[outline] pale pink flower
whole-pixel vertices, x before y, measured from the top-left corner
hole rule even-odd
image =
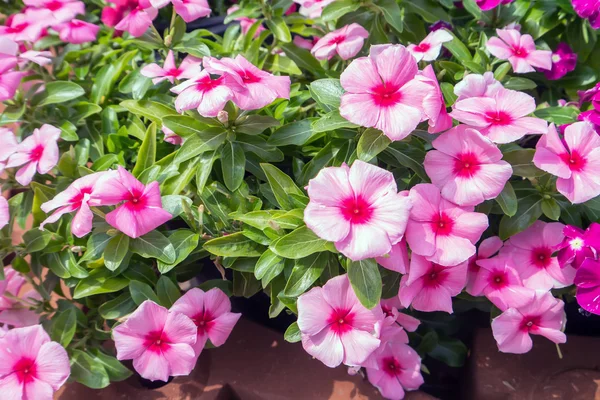
[[[485,214],[472,211],[474,207],[461,207],[441,197],[439,189],[431,184],[418,184],[411,189],[409,197],[413,205],[406,230],[406,239],[413,253],[423,256],[432,262],[446,266],[452,266],[462,263],[476,253],[475,244],[488,226],[488,220]]]
[[[427,152],[424,162],[425,169],[433,184],[440,188],[442,197],[456,204],[463,206],[472,206],[482,203],[483,201],[496,198],[504,188],[505,184],[512,175],[512,169],[509,163],[502,160],[503,154],[492,141],[483,136],[479,132],[464,125],[459,125],[438,137],[432,143],[435,150]]]
[[[29,308],[28,305],[32,307],[35,306],[35,301],[41,301],[42,299],[38,292],[33,290],[21,294],[22,289],[26,281],[24,277],[10,267],[4,269],[5,275],[5,279],[0,281],[0,323],[17,327],[22,327],[39,324],[39,315]],[[18,297],[21,301],[15,300]],[[0,198],[6,201],[2,196]]]
[[[54,394],[66,381],[70,374],[70,368],[69,357],[65,349],[59,344],[52,341],[40,324],[32,327],[17,328],[10,330],[0,338],[0,389],[3,399],[10,400],[30,399],[34,400],[52,400]]]
[[[18,145],[16,138],[14,134],[11,130],[6,128],[0,127],[0,140],[2,144],[0,147],[0,173],[2,173],[5,167],[7,159],[17,151]]]
[[[566,337],[562,330],[566,322],[566,318],[563,301],[554,298],[550,292],[537,291],[531,301],[526,305],[515,308],[509,308],[493,320],[491,324],[494,337],[501,352],[508,353],[523,354],[531,350],[532,346],[531,334],[544,336],[555,343],[566,343]]]
[[[439,29],[431,32],[418,44],[409,44],[406,49],[415,57],[416,61],[434,61],[439,55],[441,50],[442,44],[453,40],[453,36],[447,31],[443,29]]]
[[[9,206],[8,202],[6,198],[2,196],[0,196],[0,229],[9,224],[10,220]]]
[[[59,38],[64,42],[75,44],[80,44],[95,41],[100,27],[97,25],[76,19],[71,20],[52,27],[59,32]]]
[[[294,0],[294,2],[300,5],[299,13],[304,16],[311,18],[317,18],[321,16],[322,11],[326,6],[335,1],[336,0]]]
[[[322,287],[315,287],[299,297],[297,302],[298,312],[298,324],[302,337],[302,343],[304,348],[308,353],[322,362],[327,366],[333,368],[343,363],[350,366],[362,364],[372,352],[379,347],[380,341],[375,335],[378,325],[383,321],[384,317],[379,305],[370,311],[360,303],[355,294],[346,275],[341,275],[331,279]]]
[[[10,267],[5,267],[4,272],[5,276],[3,280],[0,280],[0,312],[10,309],[15,305],[16,301],[13,297],[18,297],[21,289],[26,281],[24,277]],[[3,197],[1,197],[5,201],[7,200]]]
[[[321,238],[334,242],[337,250],[354,261],[381,256],[390,252],[393,246],[402,239],[406,226],[411,206],[409,198],[397,192],[397,186],[392,173],[376,166],[357,160],[350,168],[345,164],[340,167],[330,167],[322,169],[317,176],[309,181],[307,189],[310,201],[304,212],[304,219],[307,226]]]
[[[184,142],[184,138],[176,134],[175,132],[163,125],[162,128],[161,128],[164,134],[164,141],[170,143],[174,145],[180,145]]]
[[[297,47],[302,48],[309,50],[313,48],[317,41],[313,40],[304,38],[302,36],[296,35],[298,36],[294,36],[293,42]]]
[[[47,25],[52,25],[67,22],[72,20],[79,14],[85,14],[85,6],[82,1],[72,0],[24,0],[25,5],[34,9],[41,10],[47,10],[51,18],[51,21],[46,21]]]
[[[201,73],[201,60],[192,56],[187,56],[181,63],[178,68],[176,64],[173,51],[170,49],[162,67],[155,63],[144,66],[140,71],[142,75],[152,79],[153,84],[157,84],[167,79],[172,85],[176,80],[187,79],[191,79]]]
[[[121,31],[126,31],[134,37],[138,37],[144,34],[152,24],[152,20],[158,15],[158,10],[148,4],[141,4],[144,2],[140,2],[140,4],[126,15],[123,18],[114,28]]]
[[[212,74],[217,74],[230,77],[235,80],[241,89],[234,90],[234,103],[244,110],[253,110],[262,108],[270,104],[277,98],[289,99],[291,82],[289,76],[276,76],[271,74],[256,67],[241,55],[237,55],[235,59],[229,58],[223,58],[219,60],[211,57],[205,57],[203,62],[206,70]]]
[[[209,291],[205,292],[198,288],[193,288],[186,293],[174,303],[170,310],[172,312],[178,312],[187,316],[194,322],[197,328],[197,339],[193,347],[197,359],[209,339],[213,346],[218,347],[224,344],[242,314],[231,312],[231,303],[228,297],[224,292],[217,288],[210,289]]]
[[[337,53],[341,59],[346,60],[350,59],[360,52],[365,40],[369,35],[368,31],[356,23],[352,23],[327,34],[318,40],[310,52],[319,60],[329,60]]]
[[[454,86],[454,93],[458,96],[456,101],[458,101],[473,97],[494,97],[495,94],[503,88],[502,84],[494,78],[493,73],[488,71],[482,75],[476,74],[469,74]]]
[[[0,35],[11,39],[17,42],[36,42],[42,35],[48,25],[49,19],[52,20],[52,19],[47,10],[42,10],[28,9],[23,13],[12,15],[7,21],[5,26],[0,26]]]
[[[382,299],[380,302],[381,309],[385,316],[385,319],[390,321],[398,325],[407,331],[412,332],[416,331],[421,322],[418,319],[406,314],[399,311],[404,309],[398,296],[395,296],[389,299]]]
[[[29,185],[35,175],[36,171],[41,174],[45,174],[51,171],[54,166],[58,163],[59,157],[59,151],[57,143],[61,133],[60,129],[48,124],[44,124],[41,128],[34,130],[33,134],[22,141],[18,146],[16,152],[9,157],[6,166],[8,168],[25,165],[17,172],[15,178],[23,186]]]
[[[474,295],[473,286],[479,271],[480,267],[477,263],[478,260],[487,259],[495,255],[503,246],[503,241],[498,236],[494,236],[485,239],[480,243],[476,254],[470,257],[468,261],[467,283],[466,288],[467,293]]]
[[[246,16],[238,17],[233,19],[239,22],[242,34],[246,35],[250,29],[258,20],[258,19],[246,17]],[[254,34],[253,38],[257,38],[260,34],[260,33],[266,29],[262,25],[259,25]],[[228,15],[238,10],[239,10],[239,6],[235,5],[230,7],[227,11]]]
[[[216,117],[220,111],[222,111],[228,101],[233,100],[235,95],[235,90],[240,90],[235,80],[228,75],[224,75],[212,80],[208,71],[204,70],[198,74],[196,78],[188,80],[172,88],[171,91],[178,95],[175,101],[175,107],[178,112],[182,113],[187,110],[196,109],[203,117]]]
[[[408,249],[407,248],[406,240],[403,237],[402,240],[392,246],[390,252],[384,256],[376,257],[376,262],[385,268],[390,270],[398,272],[402,274],[406,273],[408,269],[409,263]]]
[[[159,380],[167,382],[170,376],[188,376],[195,366],[196,358],[193,347],[196,342],[197,328],[193,321],[185,315],[177,312],[170,312],[166,309],[147,299],[138,308],[124,323],[113,329],[113,337],[117,353],[117,359],[122,360],[133,359],[134,369],[144,378],[153,381]]]
[[[453,313],[452,304],[452,298],[460,293],[465,286],[466,282],[467,266],[466,261],[455,266],[446,267],[427,260],[426,258],[413,253],[411,259],[410,269],[408,274],[403,276],[401,280],[399,292],[399,298],[403,306],[407,308],[412,305],[414,309],[427,312],[438,311],[444,311],[449,313]]]
[[[38,65],[43,66],[51,63],[52,62],[51,58],[54,57],[50,51],[41,51],[29,50],[22,53],[18,56],[19,60],[19,66],[21,67],[26,66],[28,62],[32,62]]]
[[[423,111],[428,120],[429,127],[428,132],[433,134],[445,131],[451,128],[453,124],[452,119],[447,112],[445,101],[432,65],[427,65],[418,77],[432,88],[428,91],[423,100]]]
[[[508,256],[512,258],[514,265],[526,287],[537,290],[549,290],[553,288],[560,288],[572,285],[576,271],[571,265],[561,268],[557,259],[553,254],[560,249],[564,238],[563,230],[565,226],[561,223],[548,223],[541,221],[537,221],[524,231],[512,236],[505,244],[500,254]]]
[[[176,13],[181,16],[184,21],[188,23],[193,21],[199,18],[208,16],[211,14],[211,10],[207,0],[171,0]]]
[[[18,59],[16,55],[19,47],[17,43],[11,39],[7,37],[0,37],[0,74],[11,70],[17,66]]]
[[[537,167],[558,177],[556,184],[557,190],[562,194],[572,203],[576,204],[585,202],[600,195],[600,138],[590,123],[584,121],[571,124],[565,128],[564,139],[560,138],[553,123],[549,128],[548,133],[538,141],[533,161]]]
[[[535,110],[536,106],[533,98],[525,93],[506,89],[501,89],[495,93],[493,97],[473,97],[456,102],[451,116],[458,121],[475,128],[495,143],[509,143],[519,139],[528,134],[546,134],[548,127],[547,122],[541,119],[527,116]]]
[[[520,73],[535,72],[534,67],[549,70],[552,68],[552,52],[544,50],[537,50],[535,44],[531,35],[525,34],[522,35],[518,30],[512,29],[497,29],[496,31],[499,37],[492,37],[487,42],[487,48],[490,53],[500,59],[508,60],[512,66],[515,73]]]
[[[20,84],[23,77],[29,73],[22,71],[11,71],[9,72],[0,73],[0,101],[11,100],[13,99]]]
[[[424,98],[432,88],[426,83],[416,78],[418,70],[416,61],[404,47],[399,45],[393,46],[371,46],[370,56],[355,59],[341,75],[340,82],[346,92],[341,96],[340,114],[352,123],[366,127],[374,127],[380,130],[392,140],[401,140],[409,135],[424,118],[423,105]]]

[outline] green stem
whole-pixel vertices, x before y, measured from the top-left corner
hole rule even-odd
[[[99,209],[100,208],[94,207],[90,207],[91,211],[95,214],[105,219],[106,215],[106,214]]]

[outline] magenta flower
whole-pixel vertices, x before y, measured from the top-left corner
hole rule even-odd
[[[512,66],[515,73],[520,73],[535,72],[534,67],[549,70],[552,68],[552,52],[545,50],[537,50],[535,44],[531,35],[526,34],[522,35],[517,29],[497,29],[496,31],[499,37],[493,37],[489,39],[486,46],[490,53],[500,59],[508,60]]]
[[[406,241],[404,238],[402,240],[392,246],[390,252],[384,256],[376,257],[376,262],[385,268],[404,274],[408,271],[409,261],[408,251]]]
[[[6,198],[2,196],[0,196],[0,229],[9,224],[10,220],[9,206],[8,202]]]
[[[416,61],[434,61],[439,56],[443,43],[448,42],[453,40],[453,35],[442,29],[431,31],[419,44],[409,44],[406,49],[415,57]]]
[[[574,283],[577,287],[576,298],[579,305],[588,312],[598,315],[600,315],[600,261],[596,260],[592,258],[588,258],[582,263],[575,276]]]
[[[590,124],[586,122],[578,122],[570,125],[566,128],[563,140],[559,136],[553,124],[549,127],[548,134],[542,137],[537,144],[533,162],[537,167],[558,177],[556,184],[557,190],[571,202],[575,204],[582,203],[599,195],[600,191],[600,139]]]
[[[409,135],[424,118],[423,105],[424,98],[432,87],[416,78],[418,70],[416,60],[402,45],[391,46],[386,44],[382,46],[371,46],[370,57],[362,57],[354,60],[341,75],[340,81],[342,86],[346,91],[341,97],[340,114],[346,119],[353,123],[366,127],[374,127],[380,130],[392,140],[401,140]]]
[[[561,78],[571,71],[575,69],[577,62],[577,55],[567,43],[562,42],[558,44],[556,49],[552,54],[552,69],[543,71],[548,80],[556,80]]]
[[[318,40],[310,52],[319,60],[329,60],[337,53],[342,60],[347,60],[355,56],[360,52],[365,40],[369,35],[368,31],[356,23],[352,23],[327,34]]]
[[[473,97],[488,97],[493,98],[497,92],[503,89],[502,84],[494,78],[493,72],[486,72],[482,75],[476,74],[469,74],[454,86],[454,93],[458,96],[456,101],[458,101]]]
[[[322,12],[323,8],[336,0],[294,0],[294,2],[300,5],[299,13],[304,16],[314,19],[320,17]]]
[[[8,168],[25,165],[17,172],[15,178],[23,186],[29,185],[35,175],[36,171],[41,174],[45,174],[51,171],[54,166],[58,163],[59,157],[59,151],[57,141],[59,139],[61,130],[51,125],[45,124],[40,128],[34,130],[33,134],[22,141],[18,146],[16,152],[9,157],[6,166]]]
[[[460,124],[431,142],[435,150],[427,152],[424,162],[425,169],[433,184],[440,188],[442,197],[460,206],[473,206],[498,196],[512,174],[512,168],[508,162],[501,160],[503,155],[496,145],[477,131]]]
[[[203,61],[206,70],[212,74],[216,74],[230,77],[235,80],[241,89],[234,90],[234,101],[237,106],[244,110],[254,110],[262,108],[270,104],[277,98],[289,99],[290,95],[290,80],[289,76],[276,76],[269,73],[258,68],[252,64],[241,55],[237,55],[235,59],[229,58],[223,58],[219,60],[211,57],[205,57]]]
[[[65,349],[59,344],[52,341],[40,324],[32,327],[17,328],[10,330],[0,337],[0,382],[0,388],[3,398],[10,399],[52,400],[54,392],[62,386],[70,375],[70,368],[69,357]]]
[[[235,325],[241,316],[241,313],[231,313],[231,302],[225,293],[218,288],[214,288],[206,292],[194,287],[176,301],[170,310],[172,312],[177,312],[188,316],[195,324],[197,328],[197,336],[196,343],[192,346],[197,359],[209,338],[212,345],[218,347],[223,345],[228,338]]]
[[[470,257],[468,261],[467,281],[466,290],[470,295],[476,296],[476,295],[473,289],[480,267],[477,262],[480,260],[488,259],[495,255],[503,246],[503,241],[498,236],[494,236],[485,239],[480,243],[476,254]]]
[[[503,0],[476,0],[476,4],[478,5],[481,10],[486,11],[493,9],[499,5],[502,1]]]
[[[562,268],[570,265],[577,270],[587,258],[596,258],[596,253],[600,248],[600,224],[594,222],[584,231],[578,227],[569,225],[565,226],[563,233],[565,237],[561,245],[557,256],[559,264]]]
[[[405,330],[411,332],[415,332],[419,325],[420,325],[420,321],[418,319],[406,314],[399,311],[404,308],[402,305],[398,296],[395,296],[389,299],[381,299],[380,304],[381,308],[386,320],[391,320],[392,323],[395,323],[400,326]]]
[[[180,145],[184,142],[184,138],[176,134],[175,132],[163,125],[162,128],[161,128],[164,134],[164,141],[170,143],[174,145]]]
[[[142,75],[152,79],[153,84],[157,84],[167,79],[172,85],[176,80],[185,79],[192,79],[201,73],[201,60],[192,56],[187,56],[181,63],[179,67],[176,65],[173,51],[169,50],[163,66],[161,67],[155,63],[144,66],[140,71]]]
[[[6,37],[18,42],[35,42],[40,39],[47,25],[48,18],[51,18],[46,10],[27,9],[25,13],[15,14],[8,18],[4,26],[0,25],[0,36]]]
[[[500,254],[511,257],[525,287],[537,290],[543,290],[547,291],[553,288],[561,288],[572,284],[575,273],[575,269],[571,267],[560,268],[557,257],[553,255],[560,247],[564,238],[563,231],[564,225],[560,223],[549,223],[537,221],[524,231],[512,236],[505,244]]]
[[[166,309],[147,299],[127,319],[124,323],[113,329],[113,337],[117,352],[117,359],[122,360],[133,359],[134,369],[144,378],[153,381],[159,380],[167,382],[170,376],[187,376],[194,368],[196,359],[193,347],[196,342],[197,328],[193,321],[185,315],[177,312],[170,312]]]
[[[439,189],[432,184],[419,184],[411,188],[409,197],[413,205],[406,230],[406,239],[413,253],[426,257],[428,261],[446,266],[455,266],[465,261],[475,253],[475,244],[488,226],[488,220],[485,214],[472,212],[473,207],[460,207],[441,197]]]
[[[430,65],[424,68],[419,77],[422,81],[430,85],[431,89],[424,98],[422,104],[424,113],[428,120],[429,127],[428,130],[429,133],[437,133],[445,131],[451,128],[453,124],[452,119],[447,112],[445,101],[436,76],[432,66]]]
[[[397,186],[392,173],[373,165],[357,160],[350,168],[345,164],[340,167],[330,167],[322,169],[317,176],[309,181],[307,189],[310,201],[304,212],[304,220],[307,226],[321,238],[335,243],[337,250],[354,261],[383,256],[392,250],[392,246],[402,240],[411,207],[409,198],[397,192]]]
[[[236,81],[228,75],[224,75],[212,80],[208,71],[204,70],[198,74],[196,78],[188,80],[172,88],[171,91],[178,95],[175,101],[175,107],[178,112],[182,113],[187,110],[196,109],[203,117],[216,117],[220,111],[222,111],[227,102],[234,99],[235,90],[241,90],[238,86]]]
[[[582,18],[588,19],[593,29],[600,29],[600,0],[572,0],[573,7],[578,16]]]
[[[23,77],[27,75],[27,72],[19,71],[14,71],[10,72],[4,72],[0,73],[0,101],[11,100],[13,99]]]
[[[298,298],[298,324],[302,337],[302,343],[305,351],[331,368],[338,366],[342,363],[352,366],[362,364],[372,352],[380,346],[380,340],[374,335],[377,329],[377,325],[383,321],[384,317],[380,307],[369,310],[360,303],[350,285],[347,275],[341,275],[331,279],[322,287],[315,287]]]
[[[134,37],[138,37],[144,34],[152,24],[152,20],[159,14],[157,8],[153,7],[148,0],[139,0],[137,6],[130,11],[116,24],[115,29],[122,31],[126,31]]]
[[[176,13],[181,16],[183,20],[187,23],[191,22],[199,18],[208,16],[211,14],[211,10],[207,0],[171,0]]]
[[[25,5],[34,9],[47,11],[49,16],[51,17],[51,21],[45,21],[48,25],[52,25],[67,22],[72,20],[79,14],[85,14],[85,6],[82,1],[72,0],[24,0]]]
[[[416,310],[428,312],[437,311],[444,311],[449,313],[453,313],[452,304],[452,298],[460,293],[466,284],[467,263],[463,262],[455,266],[446,267],[427,260],[426,258],[413,253],[410,266],[409,273],[403,276],[401,280],[399,292],[399,298],[403,306],[407,308],[411,306]]]
[[[563,301],[554,298],[550,292],[537,291],[531,301],[524,306],[508,309],[493,320],[491,324],[494,337],[501,352],[508,353],[523,354],[531,350],[532,346],[531,334],[544,336],[555,343],[566,343],[566,337],[562,330],[566,321]]]
[[[76,19],[74,19],[57,25],[53,27],[58,31],[60,39],[64,42],[75,44],[80,44],[95,41],[100,27],[97,25]]]
[[[495,143],[509,143],[519,139],[527,134],[546,134],[548,127],[547,122],[541,119],[527,116],[536,109],[535,100],[524,92],[502,89],[495,93],[493,97],[473,97],[456,102],[451,116],[458,121],[475,128]]]

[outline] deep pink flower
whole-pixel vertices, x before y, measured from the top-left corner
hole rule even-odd
[[[56,209],[54,213],[40,224],[40,229],[43,229],[46,224],[51,224],[57,221],[65,214],[77,211],[71,223],[71,232],[78,237],[82,237],[91,232],[92,228],[93,214],[89,206],[97,206],[102,204],[98,197],[102,197],[102,193],[97,190],[103,186],[96,183],[101,179],[117,179],[117,174],[111,170],[110,172],[99,172],[82,177],[74,181],[68,188],[56,195],[53,199],[42,204],[40,208],[46,213]]]
[[[462,207],[442,198],[439,189],[432,184],[419,184],[411,188],[409,197],[412,201],[413,206],[411,210],[406,232],[406,239],[413,253],[426,257],[429,261],[446,266],[455,266],[465,261],[475,253],[475,244],[488,226],[488,220],[485,214],[473,212],[473,207]]]
[[[25,139],[19,144],[15,153],[9,157],[6,166],[8,168],[25,165],[17,172],[15,178],[21,185],[26,186],[31,182],[36,171],[41,174],[45,174],[51,171],[54,166],[58,163],[59,157],[59,151],[57,143],[61,133],[60,129],[48,124],[44,124],[41,128],[34,130],[33,134]]]
[[[577,91],[580,101],[579,106],[586,102],[591,102],[594,107],[600,107],[600,83],[598,83],[593,87],[584,91]]]
[[[342,86],[346,91],[341,97],[340,114],[346,119],[353,123],[366,127],[374,127],[380,130],[392,140],[401,140],[409,135],[424,118],[423,105],[423,100],[430,90],[431,86],[416,78],[418,70],[416,60],[402,45],[391,46],[371,46],[370,57],[362,57],[354,60],[341,75],[340,81]]]
[[[197,339],[193,347],[197,359],[209,338],[212,345],[218,347],[223,345],[228,338],[235,325],[241,316],[241,313],[231,313],[231,302],[225,293],[218,288],[214,288],[206,292],[198,288],[193,288],[176,301],[170,310],[172,312],[177,312],[188,316],[195,324],[197,328]]]
[[[466,261],[455,266],[446,267],[427,260],[426,258],[413,253],[411,259],[410,269],[408,274],[403,276],[401,280],[399,292],[399,298],[403,306],[407,308],[411,306],[416,310],[428,312],[437,311],[444,311],[449,313],[453,313],[452,304],[452,298],[460,293],[465,286],[466,282],[467,266]]]
[[[369,35],[368,31],[356,23],[352,23],[327,34],[318,40],[310,52],[319,60],[329,60],[337,53],[341,59],[346,60],[350,59],[360,52],[365,40]]]
[[[62,386],[70,375],[70,368],[69,357],[65,349],[59,344],[52,341],[40,324],[32,327],[17,328],[10,330],[0,338],[0,391],[4,399],[11,400],[29,399],[42,400],[52,400],[54,392]]]
[[[458,205],[465,206],[473,206],[498,196],[512,174],[512,168],[508,162],[501,160],[503,155],[496,145],[477,131],[464,125],[460,125],[438,137],[432,144],[435,150],[427,152],[424,162],[425,169],[433,184],[440,188],[442,197]]]
[[[237,55],[235,59],[229,58],[223,58],[219,60],[211,57],[205,57],[203,61],[205,69],[212,74],[216,74],[230,77],[235,80],[241,89],[236,89],[234,93],[234,103],[244,110],[254,110],[262,108],[270,104],[277,98],[289,99],[290,95],[290,80],[289,76],[276,76],[271,74],[256,67],[241,55]]]
[[[322,11],[324,7],[325,7],[336,0],[294,0],[294,2],[300,5],[299,13],[304,16],[311,18],[317,18],[321,16]]]
[[[228,101],[233,100],[237,89],[241,90],[235,80],[227,74],[214,79],[212,79],[208,71],[204,70],[197,75],[194,79],[190,79],[172,88],[171,91],[178,95],[175,101],[175,107],[178,112],[182,113],[186,110],[195,109],[204,117],[216,117],[220,111],[222,111]]]
[[[558,44],[556,49],[552,54],[552,69],[543,71],[546,77],[550,80],[556,80],[561,78],[571,71],[575,69],[577,62],[577,55],[567,43],[562,42]]]
[[[134,37],[138,37],[144,34],[152,24],[152,20],[157,16],[159,10],[149,5],[147,6],[140,1],[140,4],[134,8],[127,14],[115,25],[115,29],[128,32]]]
[[[384,316],[379,306],[369,310],[360,303],[355,294],[346,275],[341,275],[331,279],[322,287],[315,287],[298,298],[298,326],[302,335],[302,343],[304,348],[308,353],[322,362],[327,366],[333,368],[343,363],[350,366],[362,364],[372,352],[380,346],[380,340],[374,335],[377,329],[376,325],[382,323]]]
[[[80,44],[95,41],[100,27],[97,25],[76,19],[74,19],[57,25],[53,27],[58,31],[60,39],[64,42],[75,44]]]
[[[118,178],[98,180],[94,192],[94,201],[104,205],[113,205],[123,202],[120,206],[106,215],[106,220],[109,224],[132,238],[136,238],[144,235],[171,219],[171,214],[162,208],[159,184],[156,180],[145,186],[129,172],[119,165],[118,170]]]
[[[553,254],[559,249],[564,238],[563,231],[564,227],[563,223],[549,223],[537,221],[524,231],[512,236],[505,244],[500,253],[511,258],[525,286],[532,289],[548,291],[553,288],[559,288],[571,285],[575,274],[575,269],[569,266],[561,269],[557,259]]]
[[[155,63],[144,66],[140,71],[142,75],[153,79],[152,80],[153,84],[157,84],[167,79],[172,85],[176,80],[187,79],[192,79],[201,73],[201,60],[195,57],[188,55],[181,63],[179,67],[176,65],[173,51],[170,49],[162,67]]]
[[[520,73],[535,72],[534,67],[549,70],[552,68],[552,52],[545,50],[537,50],[535,44],[531,35],[526,34],[522,35],[518,30],[512,29],[497,29],[496,31],[499,37],[493,37],[489,39],[486,46],[490,53],[500,59],[508,60],[511,64],[515,73]]]
[[[495,92],[494,97],[472,97],[456,102],[451,116],[458,121],[475,128],[495,143],[509,143],[519,139],[527,134],[545,134],[549,128],[547,122],[541,119],[527,116],[532,113],[536,107],[534,98],[522,92],[504,89]]]
[[[176,134],[175,132],[163,125],[162,128],[161,128],[164,134],[164,141],[170,143],[174,145],[180,145],[184,142],[184,138]]]
[[[480,267],[477,263],[478,260],[482,260],[490,258],[496,254],[502,247],[504,243],[498,236],[494,236],[485,239],[480,243],[476,254],[469,258],[468,262],[468,266],[466,292],[472,295],[476,295],[473,289]]]
[[[406,273],[408,269],[409,263],[408,251],[406,241],[404,238],[402,240],[392,246],[390,252],[384,256],[376,257],[376,261],[382,266],[390,270],[398,272],[402,274]]]
[[[486,72],[482,75],[476,74],[469,74],[454,86],[454,93],[458,96],[456,101],[458,101],[473,97],[489,97],[493,98],[497,92],[504,88],[502,84],[494,78],[493,72]]]
[[[193,21],[199,18],[208,16],[211,14],[211,10],[207,0],[171,0],[176,13],[181,16],[184,21],[188,23]]]
[[[531,350],[532,346],[531,334],[544,336],[555,343],[566,343],[566,337],[562,330],[566,321],[563,301],[554,298],[550,292],[537,291],[529,303],[520,307],[510,308],[494,319],[491,324],[494,337],[501,352],[508,353],[523,354]]]
[[[439,56],[443,43],[448,42],[453,40],[453,35],[445,30],[441,29],[430,32],[419,44],[409,44],[406,49],[414,56],[417,61],[433,61]]]
[[[185,315],[177,312],[171,312],[148,299],[142,303],[134,313],[130,315],[124,323],[113,329],[113,336],[119,360],[133,359],[133,365],[136,371],[144,378],[153,381],[159,380],[167,382],[170,376],[184,376],[189,374],[195,366],[196,358],[193,347],[196,342],[197,328],[193,321]]]
[[[584,231],[576,226],[566,225],[563,231],[564,238],[557,256],[559,264],[561,268],[570,265],[577,270],[587,258],[596,258],[596,254],[600,249],[600,224],[594,222]]]
[[[503,0],[476,0],[476,4],[478,5],[481,10],[486,11],[493,9],[499,5],[502,1]]]
[[[48,25],[48,20],[52,18],[49,14],[47,10],[41,10],[29,9],[22,13],[13,15],[7,21],[5,26],[0,26],[0,35],[11,39],[18,42],[35,42],[40,39],[45,29]]]
[[[319,39],[312,39],[314,40],[303,38],[302,36],[296,35],[298,36],[294,36],[293,42],[297,47],[302,48],[309,50],[311,50],[314,46],[318,40]]]
[[[447,22],[442,20],[438,20],[429,27],[430,32],[436,31],[441,29],[445,29],[449,31],[452,31],[452,26],[451,24]]]
[[[25,5],[34,9],[41,10],[47,10],[50,17],[52,18],[51,21],[45,21],[48,25],[52,25],[67,22],[72,20],[79,14],[85,14],[85,6],[82,1],[72,0],[24,0]]]
[[[8,202],[6,198],[2,196],[0,196],[0,229],[9,224],[10,219],[9,206]]]
[[[596,29],[600,29],[600,0],[572,0],[573,7],[576,12],[581,18],[585,18],[589,20],[592,28]]]
[[[11,100],[13,99],[23,77],[29,73],[22,71],[12,71],[8,72],[0,73],[0,101]]]
[[[376,166],[357,160],[350,168],[345,164],[340,167],[330,167],[322,169],[317,176],[309,181],[307,189],[310,201],[304,212],[304,219],[307,226],[321,238],[334,242],[337,249],[343,254],[354,261],[382,256],[390,252],[393,246],[402,239],[406,226],[410,209],[410,200],[405,195],[397,193],[397,186],[392,173]]]
[[[423,100],[423,111],[428,120],[429,127],[428,132],[433,134],[445,131],[451,128],[453,124],[452,119],[447,112],[445,101],[436,76],[432,66],[429,65],[423,69],[418,78],[432,87],[427,93]]]
[[[533,161],[537,167],[558,177],[556,184],[557,190],[573,203],[582,203],[599,195],[600,191],[600,138],[588,122],[578,122],[570,125],[566,128],[563,140],[559,137],[554,125],[550,126],[548,133],[538,141]]]
[[[416,331],[421,322],[418,319],[406,314],[399,311],[405,308],[402,305],[398,296],[395,296],[389,299],[382,299],[380,302],[381,309],[385,316],[385,319],[397,324],[407,331],[412,332]]]
[[[600,261],[589,258],[582,263],[575,276],[574,283],[577,287],[576,298],[579,305],[588,312],[598,315],[600,315]]]

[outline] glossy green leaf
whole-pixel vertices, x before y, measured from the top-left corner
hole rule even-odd
[[[326,252],[321,252],[296,260],[290,276],[287,281],[284,291],[284,295],[290,297],[296,297],[302,294],[311,287],[314,282],[316,282],[323,272],[327,263],[328,253]]]
[[[128,236],[122,233],[119,233],[111,239],[108,243],[104,252],[104,261],[105,265],[109,270],[114,271],[119,267],[125,258],[128,252],[129,248],[129,242],[130,240]]]
[[[245,172],[246,157],[242,146],[237,143],[231,142],[226,142],[221,151],[221,163],[224,182],[228,189],[233,192],[239,188],[243,181]]]
[[[275,242],[270,247],[271,251],[281,257],[292,259],[298,259],[303,258],[315,253],[327,250],[327,244],[328,242],[320,238],[306,226],[298,228]]]
[[[131,173],[138,178],[142,172],[154,164],[156,157],[156,134],[157,128],[156,123],[152,123],[148,128],[144,139],[142,143],[138,152],[136,163]]]
[[[156,291],[161,305],[169,309],[181,296],[180,288],[170,279],[166,276],[162,275],[159,279],[156,285]]]
[[[384,150],[391,144],[391,140],[380,131],[376,129],[369,128],[363,132],[358,142],[357,151],[357,155],[360,160],[367,162],[371,161],[375,157]]]
[[[133,300],[138,306],[146,300],[150,300],[158,304],[161,303],[160,302],[156,294],[148,284],[134,280],[129,283],[129,288],[131,296]]]
[[[378,305],[381,298],[382,290],[382,279],[376,262],[372,258],[360,261],[350,261],[348,265],[348,278],[357,297],[362,304],[369,309],[371,309]]]
[[[244,236],[242,232],[238,232],[233,234],[209,240],[203,246],[204,249],[217,256],[238,257],[259,257],[265,250],[263,246]]]
[[[176,253],[173,244],[163,234],[158,231],[154,230],[143,236],[130,240],[130,249],[135,253],[145,258],[155,258],[166,263],[173,263],[176,259]]]
[[[71,342],[74,336],[77,327],[76,325],[77,319],[75,310],[70,309],[68,310],[57,314],[52,318],[51,339],[66,348]]]
[[[107,372],[103,365],[100,361],[96,360],[89,354],[80,350],[76,349],[72,351],[71,360],[71,376],[75,381],[93,389],[101,389],[106,387],[111,383]]]

